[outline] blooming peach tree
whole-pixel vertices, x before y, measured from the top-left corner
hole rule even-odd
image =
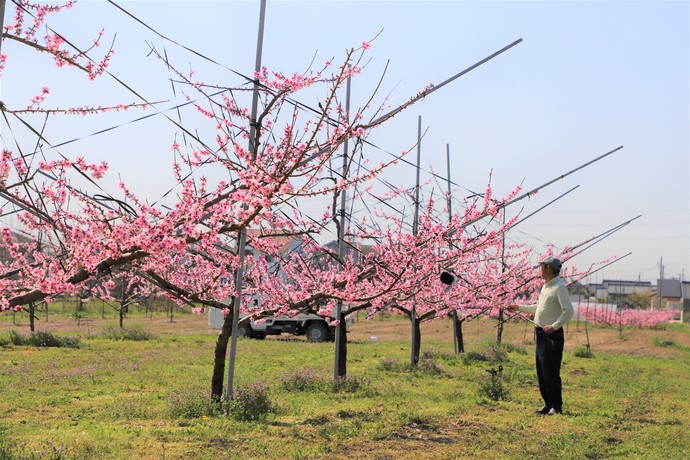
[[[0,236],[2,244],[13,256],[0,263],[0,309],[7,310],[62,295],[78,295],[86,286],[99,296],[114,296],[118,277],[127,274],[162,291],[181,304],[222,309],[227,315],[216,345],[211,394],[221,397],[224,365],[232,315],[227,305],[239,295],[242,300],[241,312],[255,315],[309,311],[330,317],[338,300],[346,304],[348,313],[365,309],[370,316],[385,309],[396,309],[417,322],[446,315],[453,310],[491,315],[519,291],[531,286],[524,273],[525,248],[504,249],[503,236],[515,220],[477,230],[475,223],[494,220],[500,210],[515,198],[517,190],[502,200],[492,199],[490,186],[482,198],[466,203],[464,213],[443,224],[431,199],[424,206],[415,235],[406,230],[410,222],[379,209],[375,217],[388,223],[387,228],[375,228],[362,221],[351,233],[352,247],[365,240],[374,243],[372,252],[351,251],[343,259],[314,242],[336,213],[334,208],[317,219],[304,218],[299,209],[316,197],[332,196],[375,177],[396,161],[370,166],[359,174],[341,178],[332,161],[347,140],[364,140],[370,131],[428,94],[430,86],[384,115],[368,106],[348,112],[340,102],[346,80],[358,77],[368,42],[346,53],[339,67],[328,61],[318,70],[289,75],[262,69],[251,78],[260,105],[255,119],[240,95],[251,93],[242,85],[231,87],[196,80],[193,72],[183,72],[154,48],[150,53],[172,72],[195,113],[192,121],[174,122],[180,136],[170,140],[171,170],[176,198],[168,207],[137,195],[129,185],[120,181],[118,191],[104,192],[100,185],[110,172],[107,164],[62,156],[31,163],[22,152],[3,149],[0,158],[0,196],[16,210],[23,231],[34,237],[35,243],[20,243],[5,229]],[[67,39],[52,31],[41,41],[37,32],[48,16],[63,8],[37,5],[18,0],[15,21],[4,28],[4,37],[27,44],[31,48],[52,56],[58,66],[70,65],[86,72],[90,80],[104,74],[113,52],[112,47],[98,59],[92,57],[101,38],[85,51],[70,52]],[[98,106],[62,109],[45,108],[51,90],[44,89],[24,109],[55,117],[73,113],[93,115],[113,108]],[[281,253],[279,239],[286,236],[302,237],[302,252],[288,256]],[[250,229],[249,246],[260,256],[243,260],[237,243],[239,234]],[[295,100],[306,89],[319,94],[319,108],[306,110]],[[442,270],[451,270],[463,280],[448,290],[439,280]],[[238,287],[233,275],[242,267],[244,275]],[[24,110],[2,109],[20,119]],[[398,190],[391,193],[404,199],[406,191]],[[0,61],[3,67],[12,61],[4,55]],[[264,301],[254,306],[255,294]],[[412,345],[418,357],[419,342]]]
[[[169,207],[149,203],[145,198],[138,196],[122,181],[117,192],[105,193],[99,184],[109,172],[107,163],[90,163],[85,157],[45,159],[37,162],[28,161],[23,152],[3,149],[0,158],[0,194],[10,207],[21,211],[17,218],[24,231],[42,244],[19,243],[3,232],[3,243],[13,257],[0,263],[0,309],[7,310],[62,295],[77,295],[87,284],[102,296],[112,296],[117,274],[123,269],[163,291],[179,302],[224,309],[240,290],[233,282],[225,282],[238,269],[237,234],[250,227],[265,229],[264,235],[253,236],[249,244],[269,254],[276,251],[271,236],[319,231],[286,208],[299,209],[299,202],[370,179],[388,165],[382,163],[346,180],[336,178],[329,164],[345,140],[360,138],[394,114],[365,120],[367,108],[347,113],[337,97],[347,79],[356,77],[362,71],[358,64],[368,44],[349,51],[338,68],[328,61],[321,70],[287,76],[264,69],[253,76],[261,107],[255,120],[234,95],[245,90],[240,87],[216,91],[217,86],[194,80],[192,74],[184,74],[153,51],[178,76],[199,116],[194,120],[211,126],[215,133],[206,140],[190,126],[177,125],[190,142],[183,146],[175,138],[170,145],[174,156],[172,167],[178,200]],[[9,37],[53,57],[58,66],[69,65],[84,70],[91,79],[103,74],[112,54],[112,48],[98,63],[91,57],[93,49],[70,54],[64,46],[69,42],[52,31],[41,44],[36,30],[44,25],[45,18],[61,9],[18,1],[15,22],[3,28]],[[52,117],[78,112],[87,115],[100,113],[99,106],[89,109],[44,109],[49,92],[46,88],[27,106],[29,111],[42,111]],[[320,110],[306,113],[293,101],[296,94],[308,88],[321,89]],[[215,379],[223,374],[222,366],[228,332],[225,325],[217,343],[213,394],[219,394]],[[261,275],[258,265],[249,260],[244,283],[250,293]],[[5,112],[21,118],[23,111],[2,107]],[[24,25],[32,13],[34,23],[29,29]],[[249,301],[242,309],[249,312],[252,305]],[[424,96],[420,93],[403,107]],[[3,56],[3,65],[12,61]],[[299,301],[289,308],[299,309]]]

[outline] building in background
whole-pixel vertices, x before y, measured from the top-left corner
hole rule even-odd
[[[585,286],[590,297],[594,297],[598,300],[607,300],[612,303],[618,303],[615,301],[623,299],[627,296],[633,294],[643,294],[648,293],[652,294],[656,290],[656,286],[648,281],[605,280],[600,283],[593,283]]]
[[[649,308],[669,308],[678,310],[680,316],[680,311],[690,311],[690,281],[684,281],[677,279],[658,279],[656,285],[648,281],[604,280],[600,283],[593,283],[585,285],[578,285],[577,294],[586,293],[590,300],[598,302],[604,302],[619,305],[625,305],[631,296],[638,296],[637,300],[642,296],[649,297]]]
[[[655,289],[652,294],[652,306],[657,308],[660,304],[662,308],[671,303],[675,304],[682,301],[683,297],[682,290],[682,282],[677,279],[659,279]],[[661,296],[661,302],[659,302],[659,296]]]

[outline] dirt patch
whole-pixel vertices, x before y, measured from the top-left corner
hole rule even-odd
[[[586,345],[588,339],[593,352],[664,357],[669,357],[679,350],[675,347],[662,347],[655,344],[655,339],[672,342],[683,347],[690,347],[690,334],[668,330],[624,329],[622,335],[617,328],[588,327],[586,332],[583,324],[569,324],[566,328],[565,350],[570,351],[577,347]],[[385,341],[408,340],[411,333],[411,322],[404,320],[387,320],[373,319],[359,321],[352,325],[348,336],[350,340],[361,341]],[[480,343],[489,340],[495,340],[497,332],[495,319],[479,319],[463,324],[463,336],[466,350]],[[421,325],[422,344],[427,340],[447,343],[452,350],[453,336],[451,319],[441,319]],[[503,341],[518,344],[528,343],[534,340],[533,327],[528,323],[511,323],[504,326]]]
[[[143,329],[157,335],[166,334],[181,334],[185,335],[206,332],[213,333],[212,329],[208,328],[208,320],[206,316],[186,314],[174,317],[172,321],[166,316],[162,314],[157,314],[152,317],[143,317],[125,318],[124,323],[124,329],[135,327]],[[40,320],[35,321],[35,327],[37,331],[49,332],[86,337],[100,334],[107,328],[119,329],[119,319],[104,319],[98,318],[77,320],[68,318],[49,318],[47,322],[39,315]],[[23,315],[16,318],[16,323],[9,321],[0,323],[0,332],[15,330],[22,334],[30,332],[28,319]]]
[[[670,330],[624,329],[622,335],[617,328],[585,327],[574,323],[566,327],[565,351],[571,351],[576,347],[585,345],[589,341],[593,352],[647,356],[668,357],[679,351],[675,346],[660,347],[655,341],[669,342],[682,347],[690,347],[690,334]],[[348,327],[348,340],[352,342],[373,342],[408,341],[411,333],[411,322],[399,316],[386,316],[368,320],[361,318]],[[175,334],[195,334],[204,333],[215,336],[220,331],[209,329],[206,315],[181,315],[174,317],[172,322],[162,313],[149,318],[138,317],[125,319],[125,327],[140,327],[156,335]],[[100,334],[105,328],[119,328],[117,319],[86,319],[52,318],[47,322],[43,320],[36,322],[36,330],[86,337]],[[466,349],[471,349],[482,342],[495,340],[497,331],[495,319],[477,319],[463,324],[463,336]],[[451,319],[439,319],[421,324],[422,344],[429,340],[439,343],[446,343],[449,350],[453,349],[453,336]],[[511,323],[504,326],[503,341],[517,344],[528,344],[534,339],[532,326],[528,323]],[[28,318],[17,316],[16,324],[9,321],[0,323],[0,332],[15,330],[21,333],[29,333]],[[282,340],[286,339],[303,340],[305,338],[285,335],[271,337],[267,340]]]

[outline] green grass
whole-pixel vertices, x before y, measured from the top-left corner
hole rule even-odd
[[[332,386],[333,345],[291,340],[239,340],[235,382],[244,387],[260,382],[266,387],[272,410],[258,420],[240,421],[207,404],[215,335],[202,332],[190,334],[162,334],[150,340],[123,340],[115,335],[101,334],[82,338],[78,349],[5,345],[0,356],[0,383],[6,395],[0,401],[0,459],[57,458],[73,459],[246,458],[312,459],[317,458],[549,458],[686,458],[690,444],[685,428],[690,424],[690,368],[690,351],[683,347],[666,347],[669,357],[615,355],[599,352],[591,359],[582,359],[566,351],[562,370],[566,415],[552,418],[534,416],[531,411],[540,405],[533,367],[533,349],[510,343],[498,349],[485,341],[468,349],[485,359],[467,359],[452,353],[452,345],[422,337],[423,356],[418,370],[410,370],[408,340],[348,343],[348,383]],[[500,364],[506,399],[495,401],[482,394],[482,386]]]
[[[91,300],[82,304],[82,309],[77,311],[77,300],[73,298],[59,298],[47,304],[43,303],[36,306],[35,315],[37,324],[49,323],[57,319],[69,318],[75,321],[94,319],[113,319],[119,317],[119,301],[111,301]],[[143,304],[137,305],[130,305],[125,317],[135,319],[149,317],[166,317],[170,315],[171,302],[167,301],[156,301],[147,309]],[[27,322],[28,310],[17,313],[8,313],[0,315],[0,324],[18,322],[18,321]],[[172,304],[173,317],[191,315],[190,308],[183,308]]]
[[[0,335],[0,346],[16,345],[17,346],[48,347],[60,347],[79,348],[79,338],[75,337],[63,337],[50,332],[40,331],[33,333],[25,334],[21,334],[14,330],[9,330],[4,336]]]

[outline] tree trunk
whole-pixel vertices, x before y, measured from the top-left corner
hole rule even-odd
[[[123,328],[123,322],[125,311],[125,304],[126,298],[125,287],[123,283],[119,312],[119,324],[121,331]]]
[[[458,353],[464,353],[464,343],[462,325],[464,319],[459,319],[456,312],[454,312],[453,319],[453,325],[455,333],[456,341],[456,348]]]
[[[215,346],[213,371],[211,383],[211,395],[214,400],[221,401],[223,396],[223,386],[225,371],[225,358],[227,353],[228,343],[231,336],[232,328],[232,311],[225,318]]]
[[[34,322],[35,318],[34,313],[35,315],[35,305],[33,302],[29,304],[29,312],[30,326],[30,330],[32,333],[35,332],[35,326]]]
[[[338,366],[337,373],[338,379],[345,379],[347,372],[347,326],[345,321],[346,315],[342,310],[338,319],[341,327],[339,327],[340,332],[339,349],[334,352],[338,354]]]
[[[412,358],[411,367],[416,367],[419,361],[420,354],[421,342],[420,322],[418,318],[415,318],[414,325],[415,332],[413,337],[411,341],[412,351]]]
[[[504,322],[505,324],[503,309],[500,309],[499,312],[497,330],[497,335],[496,342],[499,346],[500,345],[502,341],[503,330]]]

